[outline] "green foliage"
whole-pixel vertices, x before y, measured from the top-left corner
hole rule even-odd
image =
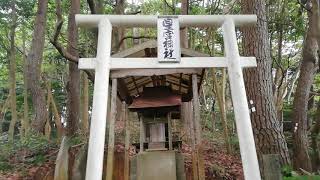
[[[320,176],[297,176],[295,177],[284,177],[283,180],[320,180]]]
[[[320,180],[320,176],[318,175],[299,175],[296,171],[295,172],[291,166],[284,166],[282,169],[283,179],[286,180]]]
[[[285,166],[282,168],[282,172],[283,176],[287,177],[291,177],[293,172],[293,168],[290,166]]]
[[[33,157],[26,159],[26,160],[25,162],[29,164],[39,165],[43,164],[46,160],[44,155],[42,154],[38,154]]]
[[[13,167],[7,160],[8,159],[5,159],[0,156],[0,172],[3,172],[8,171],[14,168]]]
[[[8,143],[7,140],[2,139],[0,142],[0,172],[3,171],[9,171],[14,169],[15,168],[19,168],[14,166],[12,166],[16,163],[22,163],[26,164],[39,165],[45,162],[46,159],[45,155],[50,149],[58,147],[57,146],[57,145],[51,142],[47,141],[45,137],[40,135],[36,135],[35,133],[20,140],[13,141],[15,142],[13,143]]]

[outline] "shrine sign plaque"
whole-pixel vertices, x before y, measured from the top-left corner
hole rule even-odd
[[[162,63],[168,62],[173,63],[179,63],[181,58],[180,45],[180,40],[179,21],[178,16],[159,16],[158,19],[157,24],[157,28],[158,36],[157,34],[158,44],[158,61]]]

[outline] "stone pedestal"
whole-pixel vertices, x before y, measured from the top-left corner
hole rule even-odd
[[[144,152],[140,153],[131,160],[130,180],[185,180],[184,161],[182,155],[174,151],[152,151],[150,152]]]

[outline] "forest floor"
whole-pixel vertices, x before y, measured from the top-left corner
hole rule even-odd
[[[21,149],[16,151],[9,156],[8,155],[8,159],[0,159],[0,180],[53,180],[54,170],[56,157],[59,150],[57,146],[47,146],[40,151],[26,148]],[[206,174],[206,179],[224,179],[228,180],[235,179],[239,180],[243,179],[243,174],[240,157],[234,155],[230,155],[223,151],[214,142],[208,142],[208,141],[204,143],[204,155]],[[192,171],[191,152],[191,147],[183,143],[182,152],[185,158],[185,165],[187,174]],[[124,144],[116,144],[116,152],[123,152],[124,148]],[[73,147],[72,152],[77,152],[81,146],[81,144]]]

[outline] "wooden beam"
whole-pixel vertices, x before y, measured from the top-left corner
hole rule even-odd
[[[179,84],[179,93],[181,93],[182,79],[182,73],[180,73]]]
[[[125,155],[124,162],[124,180],[129,180],[129,174],[130,158],[129,154],[130,148],[130,122],[128,114],[129,113],[128,110],[127,104],[124,102],[122,102],[123,115],[125,123]]]
[[[204,78],[203,78],[205,73],[205,69],[203,69],[200,76],[200,80],[198,84],[198,91],[200,91],[202,82]]]
[[[108,148],[107,163],[107,167],[106,180],[112,180],[113,175],[113,171],[114,147],[114,143],[115,131],[114,133],[115,127],[115,122],[117,111],[116,112],[117,106],[117,83],[117,79],[112,79],[111,101],[111,110],[110,115],[111,113],[109,124],[109,133]]]
[[[189,93],[193,94],[192,93],[192,75],[190,73],[189,78],[189,82],[191,82],[189,85],[188,89]]]
[[[159,76],[161,77],[161,85],[164,86],[166,85],[166,77],[163,75]]]
[[[140,88],[140,87],[145,85],[151,82],[152,82],[152,80],[148,78],[145,78],[144,80],[139,83],[136,83],[137,87]],[[128,87],[129,91],[132,91],[135,87],[134,83],[133,85],[131,85]]]
[[[179,87],[180,84],[177,82],[167,79],[167,82],[171,83]],[[181,84],[181,88],[182,87],[187,89],[189,87],[187,85]]]
[[[143,152],[144,150],[145,133],[145,129],[143,121],[143,116],[141,115],[139,116],[140,124],[140,152]]]
[[[177,77],[172,75],[168,75],[168,77],[173,77],[174,79],[168,79],[167,77],[167,81],[170,80],[171,80],[177,84],[179,87],[180,82],[179,77]],[[183,79],[182,77],[181,85],[185,87],[188,87],[189,86],[189,82],[187,85],[184,81],[183,83]],[[175,79],[178,80],[178,81],[173,80]]]
[[[125,69],[121,70],[112,70],[111,73],[111,78],[120,78],[132,76],[152,76],[156,75],[156,76],[172,74],[177,74],[181,73],[184,74],[188,74],[201,73],[201,69]]]
[[[171,125],[172,127],[171,120],[171,113],[170,111],[167,115],[168,125],[168,133],[169,145],[169,149],[170,151],[173,150],[172,143],[172,129]]]
[[[196,75],[194,73],[192,76],[192,81],[193,99],[193,103],[194,121],[195,129],[196,143],[199,144],[200,144],[202,140],[201,139],[201,132],[200,115],[200,106],[199,102],[198,87],[198,79]]]
[[[132,75],[131,77],[135,87],[138,94],[140,94],[139,90],[136,83],[135,79]]]
[[[152,82],[151,79],[144,79],[146,80],[139,82],[141,83],[137,83],[137,87],[139,88],[144,86]]]
[[[140,82],[142,83],[136,84],[138,88],[142,87],[152,82],[150,79],[145,79],[147,80]],[[128,91],[132,91],[132,90],[136,89],[134,85],[133,87],[129,87],[128,90]]]
[[[192,106],[193,102],[191,101],[187,103],[186,115],[188,116],[187,119],[189,122],[189,127],[190,135],[192,152],[192,161],[193,179],[195,180],[199,180],[198,171],[198,158],[196,148],[195,131],[194,119],[193,114]]]
[[[154,87],[156,87],[156,78],[155,80],[156,77],[157,76],[153,75],[151,77],[153,84]]]
[[[136,80],[135,81],[138,81],[147,77],[138,77],[134,79]],[[133,80],[126,82],[127,86],[128,85],[132,83],[134,83],[134,81]],[[130,78],[132,79],[132,77]]]

